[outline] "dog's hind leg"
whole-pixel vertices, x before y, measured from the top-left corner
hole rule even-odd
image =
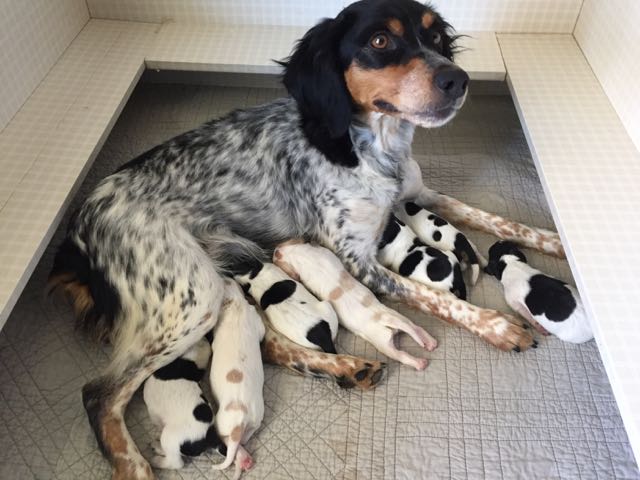
[[[262,346],[263,360],[268,363],[283,366],[299,374],[322,378],[333,379],[341,388],[351,388],[356,387],[366,390],[375,387],[383,378],[386,367],[385,363],[342,354],[330,354],[306,348],[293,342],[274,330],[265,322],[266,333]]]
[[[154,264],[158,281],[147,269],[142,273],[153,276],[148,282],[138,282],[134,276],[131,289],[118,289],[123,306],[121,315],[117,320],[117,330],[113,336],[114,352],[111,363],[103,376],[87,384],[83,389],[83,402],[99,445],[103,453],[112,464],[114,479],[153,479],[153,473],[128,433],[124,420],[124,412],[133,394],[151,373],[174,360],[204,336],[215,324],[224,292],[223,281],[216,271],[211,261],[186,231],[179,232],[167,227],[163,238],[154,238],[157,247],[166,257],[166,264],[156,256]]]
[[[423,186],[419,193],[413,200],[418,205],[434,212],[446,219],[459,226],[464,226],[486,232],[505,240],[510,240],[524,247],[530,248],[560,258],[565,258],[564,250],[559,235],[555,232],[539,228],[531,227],[499,216],[468,205],[453,198],[435,191]]]

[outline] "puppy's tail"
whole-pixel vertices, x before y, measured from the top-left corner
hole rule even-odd
[[[92,266],[87,255],[72,238],[66,237],[56,252],[53,267],[49,275],[47,289],[49,295],[55,291],[62,291],[70,302],[74,310],[76,318],[76,325],[79,329],[91,334],[100,340],[110,340],[115,328],[116,319],[121,311],[121,305],[119,296],[116,290],[107,279],[101,270]]]
[[[244,432],[242,426],[236,426],[233,430],[229,438],[227,445],[227,454],[225,459],[222,463],[213,465],[211,469],[218,470],[223,470],[231,466],[235,459],[240,447],[240,441]]]

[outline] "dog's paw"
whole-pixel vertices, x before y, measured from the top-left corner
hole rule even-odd
[[[497,348],[504,351],[510,351],[521,352],[530,348],[537,348],[537,342],[534,338],[532,329],[523,321],[513,316],[495,311],[488,310],[483,313],[481,323],[477,330],[480,337]]]
[[[349,357],[349,361],[342,362],[338,359],[340,373],[335,376],[337,384],[342,388],[359,388],[363,390],[368,390],[373,388],[379,384],[384,377],[386,370],[386,363],[377,361],[361,359],[356,357]]]

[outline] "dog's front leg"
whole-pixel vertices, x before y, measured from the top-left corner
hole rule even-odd
[[[457,298],[451,293],[436,290],[398,275],[379,264],[373,255],[367,258],[353,259],[353,255],[339,255],[344,264],[352,274],[373,291],[379,294],[385,295],[394,300],[401,301],[425,313],[465,328],[501,350],[507,351],[512,350],[519,352],[537,346],[530,329],[520,320],[510,315],[493,310],[480,308]]]
[[[483,231],[505,240],[510,240],[524,247],[530,248],[560,258],[565,258],[564,250],[559,235],[555,232],[539,228],[530,227],[468,205],[453,198],[423,186],[412,200],[419,206],[432,211],[455,224]]]

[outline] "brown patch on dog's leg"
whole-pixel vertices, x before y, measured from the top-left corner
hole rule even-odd
[[[265,362],[283,366],[299,374],[307,376],[330,378],[343,388],[350,388],[355,387],[365,390],[375,387],[383,378],[386,364],[378,361],[368,360],[348,355],[337,355],[320,352],[306,348],[292,342],[265,323],[266,333],[262,346],[262,355]]]
[[[439,193],[424,187],[416,201],[421,206],[433,211],[452,223],[457,225],[461,225],[491,234],[501,239],[512,241],[524,247],[533,249],[558,258],[566,258],[563,246],[558,233],[547,230],[528,226],[499,216],[468,205],[453,198]]]

